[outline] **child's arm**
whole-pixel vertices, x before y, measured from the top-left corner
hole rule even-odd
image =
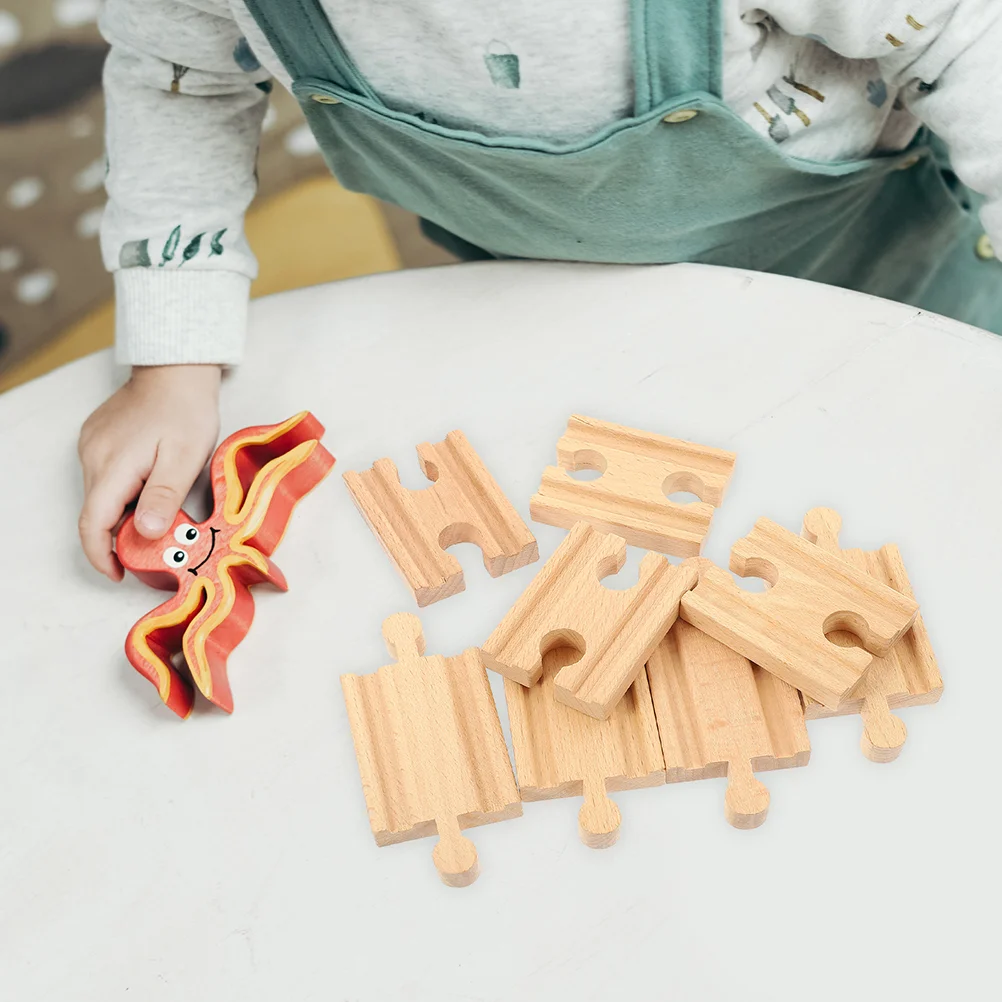
[[[211,450],[218,430],[217,406],[221,367],[241,361],[250,284],[257,266],[243,235],[243,215],[255,191],[255,163],[261,123],[266,105],[266,71],[260,70],[230,16],[226,0],[107,0],[101,19],[101,30],[112,46],[104,72],[107,107],[108,203],[102,229],[102,253],[116,283],[116,360],[133,367],[132,379],[86,421],[79,443],[86,495],[79,526],[84,550],[96,568],[116,580],[122,572],[112,552],[112,533],[127,504],[139,494],[137,526],[143,534],[156,539],[168,527]]]

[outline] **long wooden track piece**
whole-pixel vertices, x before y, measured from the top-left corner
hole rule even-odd
[[[584,801],[579,813],[579,834],[584,843],[593,848],[607,848],[618,839],[621,816],[618,806],[608,797],[608,792],[660,785],[665,781],[664,763],[646,674],[642,672],[606,721],[595,720],[554,700],[554,681],[558,672],[578,658],[574,648],[555,648],[545,655],[541,682],[530,689],[506,678],[505,689],[517,775],[523,802],[583,795]]]
[[[432,857],[444,883],[462,887],[473,882],[478,874],[477,852],[471,841],[460,833],[462,829],[521,816],[522,807],[487,676],[475,648],[455,658],[423,657],[424,643],[420,622],[413,614],[397,614],[384,621],[383,636],[396,662],[366,676],[344,674],[341,679],[372,830],[378,845],[382,846],[439,833]]]
[[[768,789],[754,777],[753,772],[803,766],[809,762],[810,748],[799,691],[680,619],[654,652],[648,664],[648,673],[669,783],[726,776],[725,815],[731,825],[744,829],[756,828],[765,821],[770,799]]]
[[[710,526],[714,508],[720,506],[737,457],[733,453],[574,414],[557,446],[558,467],[546,467],[538,493],[529,502],[533,521],[568,528],[581,520],[619,535],[635,546],[682,557],[698,555]],[[594,481],[578,481],[565,471],[597,470],[603,475]],[[666,495],[682,491],[696,494],[700,501],[686,504],[670,501]]]
[[[461,542],[472,542],[481,548],[486,569],[494,578],[538,560],[538,546],[531,532],[496,483],[461,431],[453,431],[439,444],[424,443],[417,448],[421,469],[433,485],[415,492],[401,486],[396,466],[388,459],[379,459],[370,470],[344,473],[344,479],[356,505],[422,607],[463,591],[465,586],[461,565],[444,549]]]
[[[639,584],[621,592],[604,587],[600,579],[621,569],[627,552],[623,538],[601,532],[584,523],[576,524],[481,649],[486,666],[525,686],[536,684],[542,672],[542,655],[551,648],[570,645],[583,654],[579,661],[560,670],[554,682],[555,699],[603,721],[640,674],[648,657],[678,615],[680,597],[696,583],[697,569],[688,562],[676,567],[657,554],[648,554],[641,563]]]
[[[875,658],[855,696],[832,711],[805,694],[804,701],[806,719],[858,713],[862,716],[864,728],[860,743],[863,753],[874,762],[890,762],[898,756],[907,736],[905,723],[890,712],[894,709],[937,702],[943,692],[943,683],[925,625],[920,614],[913,625],[883,658]],[[802,535],[828,552],[839,554],[843,559],[909,597],[914,596],[898,547],[889,543],[877,551],[841,550],[838,544],[842,518],[832,509],[814,508],[805,515]],[[858,646],[858,640],[851,632],[837,631],[828,635],[830,640],[843,646]]]
[[[762,576],[771,586],[763,594],[742,590],[725,571],[711,565],[701,572],[698,586],[682,598],[681,615],[686,621],[832,709],[854,694],[874,655],[883,656],[912,625],[919,610],[916,602],[837,556],[829,553],[764,517],[756,523],[752,532],[732,547],[730,569],[740,576]],[[865,649],[839,647],[827,639],[826,632],[848,628],[859,637]]]

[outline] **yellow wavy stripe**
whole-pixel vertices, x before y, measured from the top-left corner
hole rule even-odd
[[[231,444],[224,458],[224,465],[226,489],[226,496],[223,509],[225,517],[232,523],[239,521],[239,511],[243,504],[238,507],[237,500],[243,495],[236,466],[236,452],[250,445],[260,445],[267,444],[279,438],[304,420],[309,412],[303,411],[265,433],[250,436]],[[269,462],[258,475],[259,476],[271,466]]]
[[[319,444],[316,440],[307,440],[266,466],[252,484],[243,509],[244,515],[240,527],[233,537],[237,542],[242,542],[256,533],[266,517],[277,488],[288,475],[306,461]]]
[[[189,661],[189,669],[196,685],[206,698],[211,699],[213,688],[212,677],[205,654],[206,643],[213,630],[231,613],[235,600],[235,587],[227,571],[228,567],[239,561],[236,557],[227,556],[221,559],[217,565],[221,596],[218,606],[201,621],[186,637],[192,648],[193,656]],[[209,581],[209,595],[206,607],[211,606],[215,593],[215,587]]]
[[[161,699],[166,703],[170,694],[171,678],[168,669],[150,647],[148,641],[148,635],[162,628],[178,625],[186,620],[193,614],[200,603],[202,590],[198,584],[211,585],[207,578],[198,578],[182,604],[158,616],[152,614],[137,623],[133,631],[132,640],[137,650],[153,668],[158,678],[157,688]]]

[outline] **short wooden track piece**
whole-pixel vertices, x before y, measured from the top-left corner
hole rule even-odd
[[[756,828],[765,821],[770,799],[769,790],[755,777],[753,772],[805,766],[809,762],[810,748],[799,691],[680,619],[659,645],[648,663],[648,674],[669,783],[726,776],[725,815],[730,824],[741,829]]]
[[[574,414],[557,446],[558,467],[546,467],[539,490],[529,503],[532,520],[569,529],[579,520],[624,537],[629,544],[680,557],[699,555],[714,512],[721,503],[735,463],[734,453]],[[569,476],[567,471],[598,470],[602,475],[596,480],[582,481]],[[700,499],[689,504],[669,500],[668,495],[677,492],[693,493]]]
[[[804,695],[806,719],[860,713],[864,725],[861,743],[862,752],[873,761],[883,763],[892,761],[899,755],[907,736],[906,724],[891,710],[937,702],[942,694],[943,683],[925,624],[919,614],[910,630],[881,658],[875,658],[854,698],[846,701],[833,710]],[[829,552],[840,555],[843,559],[907,596],[914,597],[898,546],[889,543],[876,551],[842,550],[838,544],[842,518],[832,509],[814,508],[804,518],[803,536]],[[836,631],[828,635],[830,640],[843,646],[858,646],[858,639],[847,631]]]
[[[761,518],[750,533],[732,547],[730,567],[737,575],[763,577],[770,586],[764,593],[753,593],[740,588],[727,572],[710,564],[701,571],[698,586],[682,597],[681,617],[707,634],[832,709],[853,695],[875,656],[883,656],[915,622],[919,607],[911,597],[904,595],[837,556],[827,552],[768,519]],[[858,635],[865,649],[841,647],[827,639],[826,633],[845,628]]]
[[[463,541],[476,544],[482,551],[485,567],[494,578],[538,560],[538,546],[533,536],[461,431],[452,431],[441,443],[420,445],[417,450],[422,471],[433,485],[415,492],[401,486],[396,466],[388,459],[379,459],[371,469],[343,474],[354,502],[422,607],[463,591],[465,586],[461,565],[445,549]]]
[[[478,877],[477,850],[461,830],[522,815],[521,803],[488,679],[475,648],[455,657],[423,656],[424,640],[420,622],[414,614],[402,613],[387,618],[382,629],[389,652],[398,660],[368,675],[345,674],[341,679],[372,830],[379,846],[439,834],[432,856],[443,882],[451,886],[467,886]]]
[[[681,596],[696,583],[697,570],[690,561],[674,567],[664,557],[650,552],[641,563],[639,583],[621,592],[604,587],[600,580],[622,568],[627,548],[623,538],[601,532],[584,523],[577,523],[481,648],[486,666],[522,685],[535,685],[543,671],[543,652],[558,646],[570,646],[582,653],[580,660],[561,669],[554,681],[555,699],[598,719],[606,719],[643,669],[646,660],[677,617]]]
[[[583,795],[584,801],[579,813],[579,834],[584,843],[593,848],[607,848],[618,839],[621,818],[618,806],[608,797],[609,792],[664,784],[664,763],[646,674],[642,672],[606,720],[598,721],[554,700],[554,680],[561,669],[574,662],[579,654],[572,648],[556,648],[545,654],[541,683],[528,688],[506,678],[505,689],[517,775],[523,802]]]

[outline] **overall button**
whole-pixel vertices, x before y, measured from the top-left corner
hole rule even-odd
[[[917,165],[921,161],[922,157],[917,154],[904,158],[897,166],[897,170],[907,170]]]
[[[664,122],[670,124],[677,124],[686,122],[691,120],[698,116],[699,112],[693,109],[679,109],[663,117]]]
[[[994,260],[996,256],[994,247],[992,242],[987,234],[983,234],[976,244],[976,253],[979,258],[983,260]]]
[[[332,105],[340,103],[339,99],[323,94],[315,94],[317,93],[311,95],[312,100],[317,103]]]

